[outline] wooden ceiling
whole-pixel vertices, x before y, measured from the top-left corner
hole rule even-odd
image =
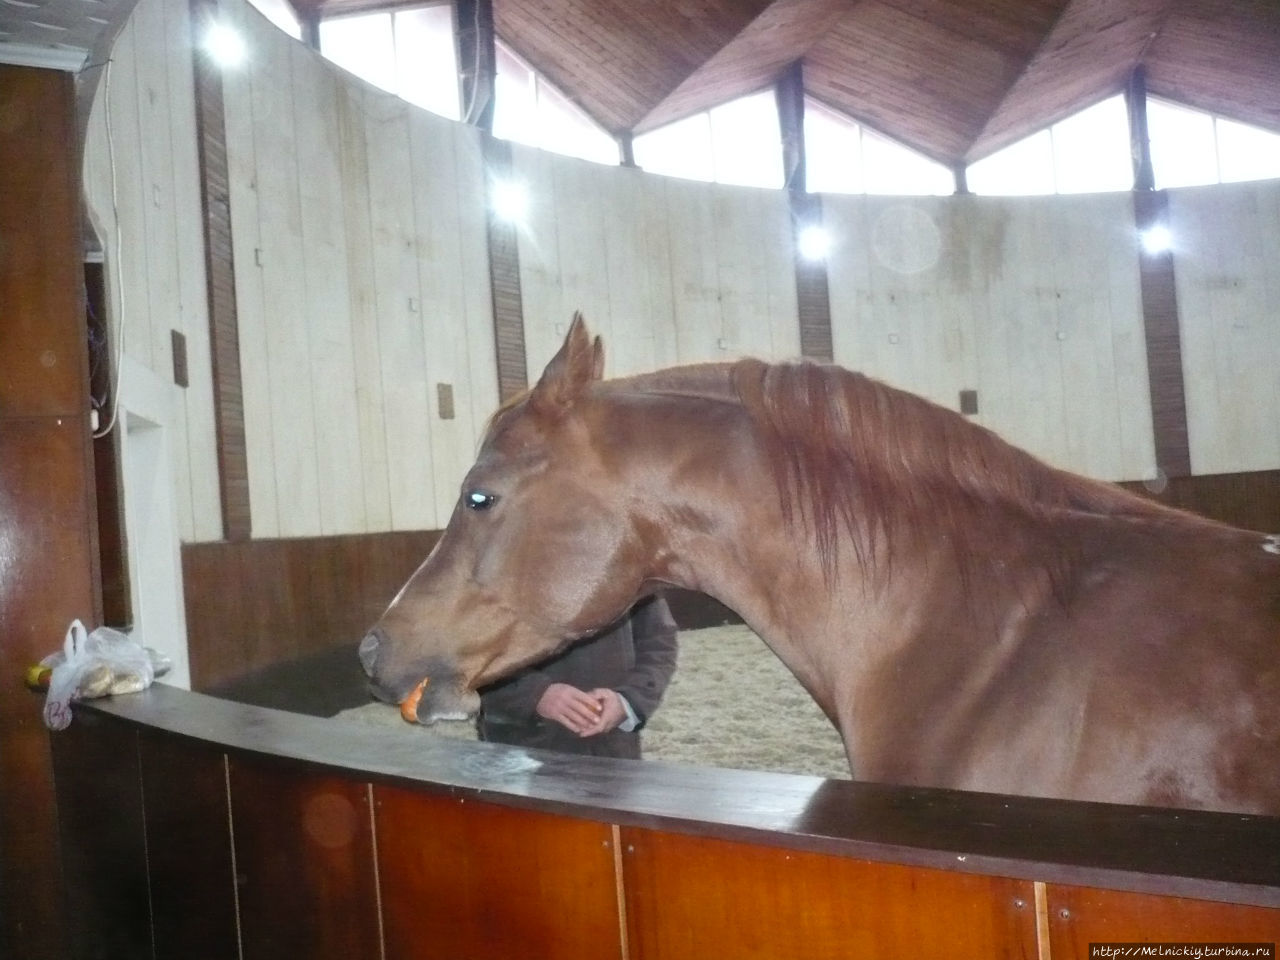
[[[800,62],[807,93],[858,121],[950,166],[966,164],[1120,90],[1136,65],[1144,66],[1150,94],[1280,131],[1280,0],[492,0],[498,36],[612,134],[639,133],[773,84],[790,63]],[[299,6],[330,15],[351,7],[404,6],[412,0],[294,0]]]

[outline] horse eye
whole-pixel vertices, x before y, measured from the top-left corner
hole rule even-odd
[[[473,490],[465,494],[464,501],[468,509],[473,510],[486,510],[496,502],[497,496],[483,491]]]

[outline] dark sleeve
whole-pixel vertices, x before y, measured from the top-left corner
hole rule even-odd
[[[635,664],[618,690],[637,713],[642,725],[658,706],[676,668],[677,654],[677,627],[666,601],[660,594],[636,606],[633,610],[631,618],[632,637],[635,651]]]
[[[530,723],[537,719],[536,708],[539,700],[554,679],[537,668],[527,668],[509,679],[484,688],[480,691],[483,711],[489,717],[516,723]]]

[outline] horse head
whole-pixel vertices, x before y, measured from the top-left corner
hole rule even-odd
[[[642,591],[644,554],[623,493],[622,449],[598,426],[602,411],[597,395],[604,365],[600,338],[591,339],[577,314],[563,344],[532,390],[500,408],[491,420],[475,462],[462,483],[460,499],[440,540],[360,645],[360,657],[376,697],[399,704],[405,720],[424,723],[470,716],[479,708],[475,688],[549,655],[576,639],[592,635],[625,613]]]

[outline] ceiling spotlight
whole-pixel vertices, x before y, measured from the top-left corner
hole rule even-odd
[[[1172,235],[1167,226],[1157,224],[1141,232],[1140,238],[1143,248],[1146,253],[1153,256],[1160,255],[1172,249]]]
[[[209,25],[204,34],[203,47],[206,52],[220,67],[231,68],[240,65],[246,57],[246,48],[243,39],[236,30],[224,24],[214,22]]]
[[[493,181],[491,193],[491,203],[494,213],[501,219],[516,223],[523,222],[528,209],[529,199],[525,184],[508,180]]]
[[[817,261],[825,259],[831,248],[831,237],[824,228],[814,225],[803,227],[798,236],[798,246],[800,254],[804,259]]]

